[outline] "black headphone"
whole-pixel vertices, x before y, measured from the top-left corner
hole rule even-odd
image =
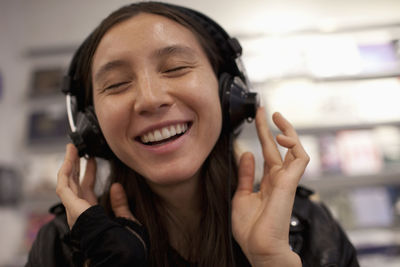
[[[258,95],[254,92],[250,92],[250,85],[240,58],[242,49],[237,39],[229,36],[224,29],[211,19],[205,15],[197,11],[185,7],[163,3],[158,3],[177,10],[182,13],[198,21],[215,41],[220,50],[223,61],[222,68],[223,72],[219,76],[219,92],[223,116],[223,129],[229,132],[237,133],[245,120],[250,121],[254,119],[259,104]],[[73,57],[67,74],[64,78],[62,85],[62,91],[66,96],[66,100],[69,125],[69,135],[72,141],[79,151],[79,156],[111,158],[113,154],[106,142],[101,130],[94,112],[93,106],[85,106],[84,99],[83,85],[76,73],[80,63],[80,58],[85,41],[78,49]]]

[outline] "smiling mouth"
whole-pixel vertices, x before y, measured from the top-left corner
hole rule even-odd
[[[177,139],[186,133],[191,126],[191,123],[187,122],[183,123],[179,123],[161,128],[153,130],[142,135],[137,137],[136,140],[145,145],[152,146],[167,143]]]

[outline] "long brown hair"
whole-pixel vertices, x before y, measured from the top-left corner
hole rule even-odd
[[[195,237],[187,245],[191,248],[189,261],[195,261],[200,266],[231,266],[231,254],[230,241],[231,233],[228,222],[230,214],[228,209],[231,197],[230,192],[234,192],[237,184],[237,167],[232,153],[227,153],[231,150],[230,134],[223,129],[216,144],[201,168],[200,191],[201,208],[202,212],[200,226]],[[112,217],[113,216],[108,191],[112,183],[117,182],[121,183],[127,194],[132,212],[137,219],[144,225],[148,232],[150,241],[149,262],[151,266],[168,266],[168,254],[171,249],[166,227],[166,221],[169,213],[162,207],[160,198],[151,189],[146,182],[145,178],[127,166],[114,156],[110,161],[111,171],[107,188],[101,199],[101,203]],[[197,38],[208,58],[216,75],[219,76],[221,66],[224,64],[218,46],[210,35],[199,22],[175,8],[161,3],[153,2],[141,2],[122,7],[109,15],[89,36],[81,46],[80,56],[76,71],[85,89],[85,105],[92,105],[92,93],[91,66],[94,54],[101,39],[107,31],[115,25],[128,19],[140,13],[150,13],[160,15],[175,21],[189,29]],[[247,262],[236,243],[234,256],[238,262]],[[228,188],[228,181],[231,177],[231,189]]]

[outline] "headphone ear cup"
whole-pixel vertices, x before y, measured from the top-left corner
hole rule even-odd
[[[82,112],[78,112],[76,119],[76,131],[69,134],[75,146],[77,147],[79,155],[81,157],[86,155],[92,157],[111,158],[112,153],[106,142],[106,141],[102,133],[96,117],[94,111],[93,107],[88,107]]]
[[[223,126],[228,128],[231,131],[237,131],[244,121],[255,118],[256,111],[259,105],[258,97],[256,93],[250,92],[245,83],[238,77],[234,77],[227,73],[222,73],[219,80],[221,105],[223,112]]]

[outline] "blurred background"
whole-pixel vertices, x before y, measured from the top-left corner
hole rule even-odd
[[[280,111],[294,124],[311,159],[301,183],[317,192],[315,198],[324,201],[343,226],[358,251],[361,266],[400,266],[400,38],[400,0],[251,0],[247,1],[231,0],[176,1],[167,1],[200,10],[216,20],[232,35],[238,37],[244,49],[243,59],[255,91],[259,92],[268,112]],[[49,0],[0,0],[0,227],[0,266],[23,266],[31,244],[40,226],[52,218],[47,213],[48,207],[58,201],[54,191],[56,175],[64,156],[64,149],[67,142],[65,100],[59,90],[60,80],[66,69],[73,52],[81,42],[101,20],[113,10],[132,1],[82,0],[59,1]],[[238,149],[254,151],[258,162],[257,173],[261,173],[261,154],[253,125],[246,125],[238,143]],[[97,190],[101,191],[102,179],[107,173],[106,165],[102,164]]]

